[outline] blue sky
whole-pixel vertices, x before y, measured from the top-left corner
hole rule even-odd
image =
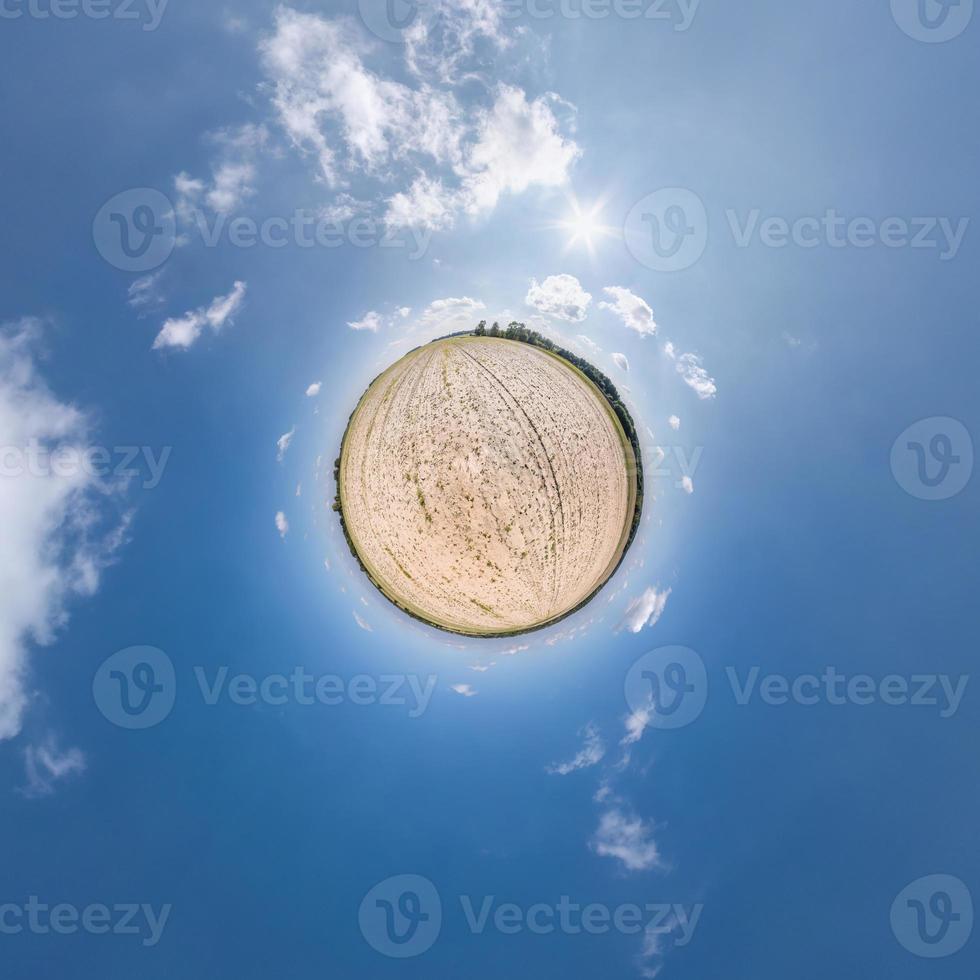
[[[976,658],[977,354],[978,71],[973,3],[774,4],[439,1],[420,11],[374,3],[79,4],[63,8],[6,0],[1,21],[3,253],[0,278],[0,775],[7,854],[0,880],[0,950],[5,976],[200,977],[705,977],[975,978],[980,963],[969,895],[979,899]],[[623,390],[642,436],[649,491],[641,533],[619,573],[583,612],[520,641],[462,641],[403,619],[359,574],[331,512],[332,466],[348,416],[368,381],[413,345],[485,319],[522,320],[592,358]],[[594,936],[559,924],[565,904],[597,907]]]

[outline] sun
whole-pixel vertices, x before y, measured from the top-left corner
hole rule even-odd
[[[573,197],[570,201],[571,212],[566,218],[556,223],[559,227],[571,233],[566,246],[569,249],[579,245],[584,245],[590,253],[594,254],[597,241],[604,237],[608,237],[614,234],[614,229],[604,224],[601,215],[603,204],[601,200],[586,208]]]

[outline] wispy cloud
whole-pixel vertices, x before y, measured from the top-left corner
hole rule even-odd
[[[296,428],[294,425],[290,430],[282,435],[277,441],[277,461],[282,463],[291,445],[296,433]]]
[[[9,473],[0,480],[0,577],[0,741],[19,733],[28,701],[23,687],[28,673],[28,652],[32,643],[50,644],[67,621],[70,598],[96,593],[103,570],[113,561],[114,554],[125,542],[131,514],[120,517],[122,484],[105,485],[81,465],[64,470],[55,466],[33,470],[25,464],[22,472]],[[56,448],[83,460],[92,447],[89,417],[77,407],[53,394],[39,370],[37,355],[46,326],[38,319],[26,319],[0,326],[0,446]]]
[[[275,514],[275,525],[277,530],[282,538],[285,539],[289,531],[290,527],[289,522],[284,512],[280,511]]]
[[[693,389],[700,399],[707,400],[714,398],[717,392],[717,386],[715,381],[708,373],[703,366],[702,359],[697,355],[688,353],[680,356],[677,362],[677,370],[686,384]]]
[[[419,23],[405,32],[405,68],[396,79],[369,65],[376,49],[350,19],[333,19],[280,6],[276,14],[275,31],[261,43],[262,64],[271,84],[273,105],[281,125],[296,148],[315,158],[321,181],[342,194],[350,172],[356,171],[375,202],[383,204],[388,225],[442,229],[452,227],[460,214],[476,216],[492,212],[503,195],[522,193],[532,186],[560,186],[581,151],[564,133],[556,112],[569,109],[551,94],[531,99],[521,87],[501,81],[478,103],[460,101],[461,87],[473,76],[461,70],[466,61],[474,71],[481,62],[473,47],[479,38],[498,50],[509,45],[499,10],[485,0],[462,3],[435,0],[420,10]]]
[[[547,767],[547,773],[562,776],[597,765],[604,758],[606,749],[599,730],[594,724],[590,723],[580,733],[584,739],[584,744],[577,754],[567,762],[554,764]]]
[[[170,349],[187,350],[197,341],[206,326],[216,333],[232,321],[242,307],[247,290],[247,284],[242,281],[236,281],[231,292],[224,296],[218,296],[207,306],[186,313],[181,317],[169,319],[165,322],[153,345],[153,349]]]
[[[663,613],[672,590],[668,588],[664,591],[660,591],[656,588],[647,588],[641,595],[631,601],[617,631],[626,631],[636,634],[641,632],[644,627],[652,627],[659,621]]]
[[[61,752],[53,736],[49,736],[44,742],[38,745],[29,745],[24,751],[26,786],[21,790],[22,794],[30,798],[36,798],[53,795],[57,783],[70,777],[84,773],[87,767],[84,754],[77,747]]]

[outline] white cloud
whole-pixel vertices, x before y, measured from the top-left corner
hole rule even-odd
[[[561,102],[550,94],[531,100],[521,88],[503,83],[492,89],[490,105],[461,104],[455,89],[473,81],[476,75],[458,72],[481,37],[502,48],[510,42],[502,32],[500,10],[489,0],[433,0],[405,35],[406,80],[385,78],[366,63],[379,51],[350,20],[331,19],[279,7],[274,32],[259,46],[278,120],[297,150],[314,156],[321,180],[340,192],[354,172],[362,183],[374,184],[375,201],[385,201],[387,224],[440,229],[452,227],[458,214],[479,215],[491,211],[504,193],[520,194],[532,186],[560,186],[581,150],[563,134],[553,108]]]
[[[284,512],[280,511],[275,514],[275,525],[277,530],[282,538],[285,539],[289,531],[290,527],[289,522]]]
[[[452,686],[451,689],[456,693],[464,697],[468,698],[476,696],[478,692],[468,684],[458,684]]]
[[[682,477],[681,483],[683,491],[689,495],[694,493],[694,486],[692,478],[686,475]]]
[[[37,354],[44,328],[40,320],[28,319],[0,327],[0,440],[3,474],[0,478],[0,664],[0,740],[17,736],[28,701],[25,687],[29,682],[28,657],[32,644],[49,645],[68,620],[67,607],[71,597],[96,593],[101,573],[124,542],[130,514],[106,531],[109,506],[123,487],[103,484],[82,465],[60,466],[44,463],[38,453],[60,449],[59,458],[81,460],[91,448],[89,418],[76,406],[59,400],[50,390],[39,372]]]
[[[483,302],[465,296],[456,298],[452,297],[436,300],[425,309],[418,319],[417,326],[428,333],[444,334],[475,327],[480,313],[487,308]]]
[[[546,771],[550,774],[567,775],[576,771],[597,765],[603,758],[605,754],[605,746],[600,733],[596,726],[590,723],[580,734],[584,737],[584,745],[572,760],[567,762],[548,766]]]
[[[353,617],[359,628],[367,632],[374,632],[373,627],[362,618],[356,611],[352,610]]]
[[[128,290],[128,304],[135,309],[145,309],[155,307],[163,301],[157,287],[164,272],[160,271],[139,278],[133,281]]]
[[[322,389],[322,382],[315,382],[308,387],[306,391],[306,396],[309,398],[313,398],[318,397]]]
[[[236,281],[229,295],[216,297],[209,306],[185,313],[182,317],[169,319],[164,324],[153,345],[153,349],[174,348],[187,351],[198,339],[206,326],[217,334],[225,325],[233,322],[236,315],[242,307],[247,290],[247,284],[242,281]]]
[[[388,200],[384,223],[394,228],[412,227],[437,231],[451,229],[455,223],[456,212],[460,204],[459,194],[447,189],[441,180],[420,173],[406,191],[398,191]]]
[[[664,353],[669,359],[674,360],[676,359],[676,348],[672,341],[667,340],[663,347]]]
[[[643,299],[624,287],[613,287],[604,287],[604,292],[613,298],[613,302],[603,302],[599,304],[601,309],[610,310],[620,317],[625,325],[643,336],[651,336],[656,334],[657,328],[652,309]]]
[[[382,325],[382,318],[380,314],[374,311],[369,311],[358,321],[347,322],[348,327],[355,331],[367,331],[377,333]]]
[[[406,62],[409,70],[419,77],[434,77],[447,84],[455,82],[466,61],[474,55],[477,42],[483,39],[500,48],[508,48],[510,41],[503,32],[502,7],[498,0],[429,0],[417,7],[417,17],[403,35],[406,45]]]
[[[291,430],[281,436],[277,441],[277,461],[281,463],[289,449],[296,432],[295,425]]]
[[[547,277],[541,285],[533,278],[525,301],[528,305],[547,315],[570,322],[582,322],[586,317],[587,310],[592,298],[582,287],[579,281],[573,276],[566,274]]]
[[[619,369],[627,373],[628,373],[630,369],[629,362],[626,356],[621,353],[612,353],[611,357],[613,361]]]
[[[700,399],[705,400],[713,398],[717,392],[717,387],[715,381],[703,367],[701,358],[697,355],[689,353],[680,356],[677,363],[677,370],[685,382],[693,389]]]
[[[493,108],[484,114],[479,126],[477,141],[468,152],[463,196],[467,213],[475,214],[491,211],[504,193],[521,194],[531,186],[558,187],[567,182],[571,167],[582,153],[574,141],[564,138],[551,107],[560,100],[550,94],[529,102],[525,93],[516,86],[500,84]]]
[[[617,631],[626,630],[635,634],[640,633],[647,626],[652,627],[660,620],[672,590],[668,589],[659,593],[656,588],[647,588],[643,593],[631,602]]]
[[[598,855],[617,859],[627,871],[645,871],[660,866],[660,856],[658,848],[652,837],[653,828],[638,817],[630,815],[617,808],[612,808],[601,814],[599,824],[591,843],[593,849]]]
[[[59,750],[53,737],[49,736],[41,745],[28,745],[24,753],[27,784],[21,792],[30,799],[51,795],[55,790],[55,784],[73,775],[80,775],[86,771],[86,762],[84,754],[75,747],[63,752]]]
[[[621,746],[629,746],[639,742],[654,713],[654,707],[651,699],[648,705],[631,713],[625,720],[626,734],[620,742]]]
[[[675,431],[679,431],[681,426],[681,422],[680,418],[676,415],[669,416],[668,422],[671,428]]]
[[[235,211],[255,193],[254,184],[257,172],[256,158],[268,141],[268,132],[264,126],[247,124],[239,127],[220,130],[210,135],[209,141],[218,147],[216,158],[211,164],[212,178],[210,183],[182,172],[175,176],[174,185],[177,197],[177,214],[184,221],[190,221],[203,204],[215,213],[228,214]]]

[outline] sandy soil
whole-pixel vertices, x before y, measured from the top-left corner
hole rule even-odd
[[[374,582],[392,601],[434,625],[473,635],[495,635],[535,628],[562,617],[594,593],[614,571],[625,547],[635,502],[634,458],[621,427],[600,392],[572,366],[538,348],[504,339],[465,337],[435,342],[407,355],[372,384],[357,407],[345,437],[341,461],[340,494],[348,534]]]

